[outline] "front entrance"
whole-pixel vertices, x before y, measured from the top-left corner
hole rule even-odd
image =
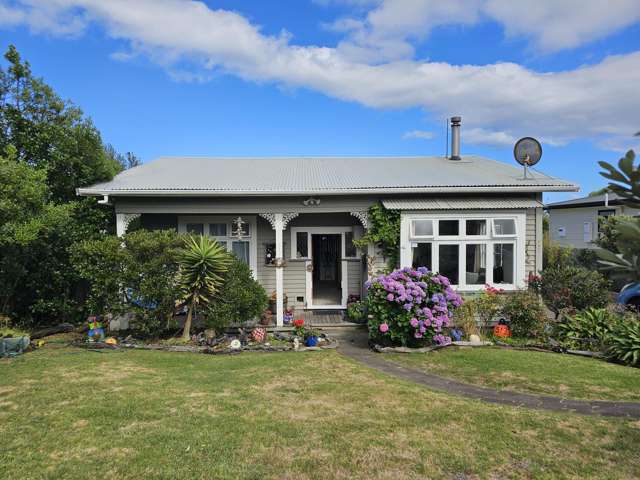
[[[314,306],[334,306],[342,304],[342,275],[341,254],[342,238],[341,234],[312,234],[312,261],[313,263],[312,302]]]

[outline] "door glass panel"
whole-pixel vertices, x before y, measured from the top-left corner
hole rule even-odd
[[[432,243],[417,243],[412,248],[412,267],[415,268],[422,267],[426,267],[430,270],[432,270]]]
[[[432,220],[412,220],[412,236],[417,237],[428,237],[433,236],[433,224]]]
[[[494,235],[499,235],[503,236],[508,235],[515,235],[516,231],[515,230],[515,219],[493,219],[494,231]]]
[[[471,285],[482,285],[486,283],[486,244],[466,244],[466,284]]]
[[[227,236],[227,224],[225,223],[212,223],[214,224],[209,224],[209,235],[214,237],[221,236]]]
[[[233,241],[232,246],[232,251],[239,259],[248,264],[249,264],[249,242],[245,241]]]
[[[309,258],[308,249],[308,232],[296,232],[296,258]]]
[[[439,245],[439,273],[445,276],[449,279],[451,284],[458,284],[459,282],[458,274],[459,256],[459,245]]]
[[[203,235],[204,231],[204,225],[201,223],[188,223],[187,225],[186,223],[186,228],[187,232],[192,234],[199,235]]]
[[[439,220],[439,236],[455,236],[459,235],[459,220]]]
[[[357,256],[357,250],[354,244],[353,243],[353,232],[345,232],[345,257],[348,258],[352,258]]]
[[[494,244],[494,257],[493,280],[493,284],[514,284],[514,279],[515,275],[514,270],[515,265],[514,256],[514,244]]]
[[[481,236],[487,234],[486,225],[486,219],[472,219],[470,220],[466,220],[466,235],[473,236]]]

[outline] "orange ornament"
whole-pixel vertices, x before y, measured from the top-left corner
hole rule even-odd
[[[497,324],[499,325],[495,325],[493,331],[493,335],[500,338],[509,337],[511,336],[511,332],[508,326],[509,325],[501,324]]]

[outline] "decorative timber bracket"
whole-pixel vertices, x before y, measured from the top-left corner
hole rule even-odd
[[[353,211],[349,213],[360,221],[366,231],[368,228],[368,215],[367,211]]]
[[[289,212],[285,213],[282,213],[282,229],[285,230],[287,226],[290,221],[299,216],[299,212]],[[275,213],[260,213],[259,215],[270,223],[271,227],[275,230],[276,226],[275,221]]]

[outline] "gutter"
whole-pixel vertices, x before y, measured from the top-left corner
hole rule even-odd
[[[466,186],[444,187],[440,186],[428,187],[408,187],[392,188],[388,187],[374,188],[327,190],[273,191],[267,191],[253,190],[249,191],[237,190],[215,190],[159,189],[129,190],[117,190],[82,188],[76,189],[76,195],[81,196],[107,196],[111,197],[120,196],[152,197],[163,196],[194,197],[254,196],[275,196],[336,195],[359,194],[400,194],[431,193],[529,193],[552,192],[572,192],[579,191],[579,186],[571,184],[563,185],[545,185],[509,186],[505,187],[495,186]]]

